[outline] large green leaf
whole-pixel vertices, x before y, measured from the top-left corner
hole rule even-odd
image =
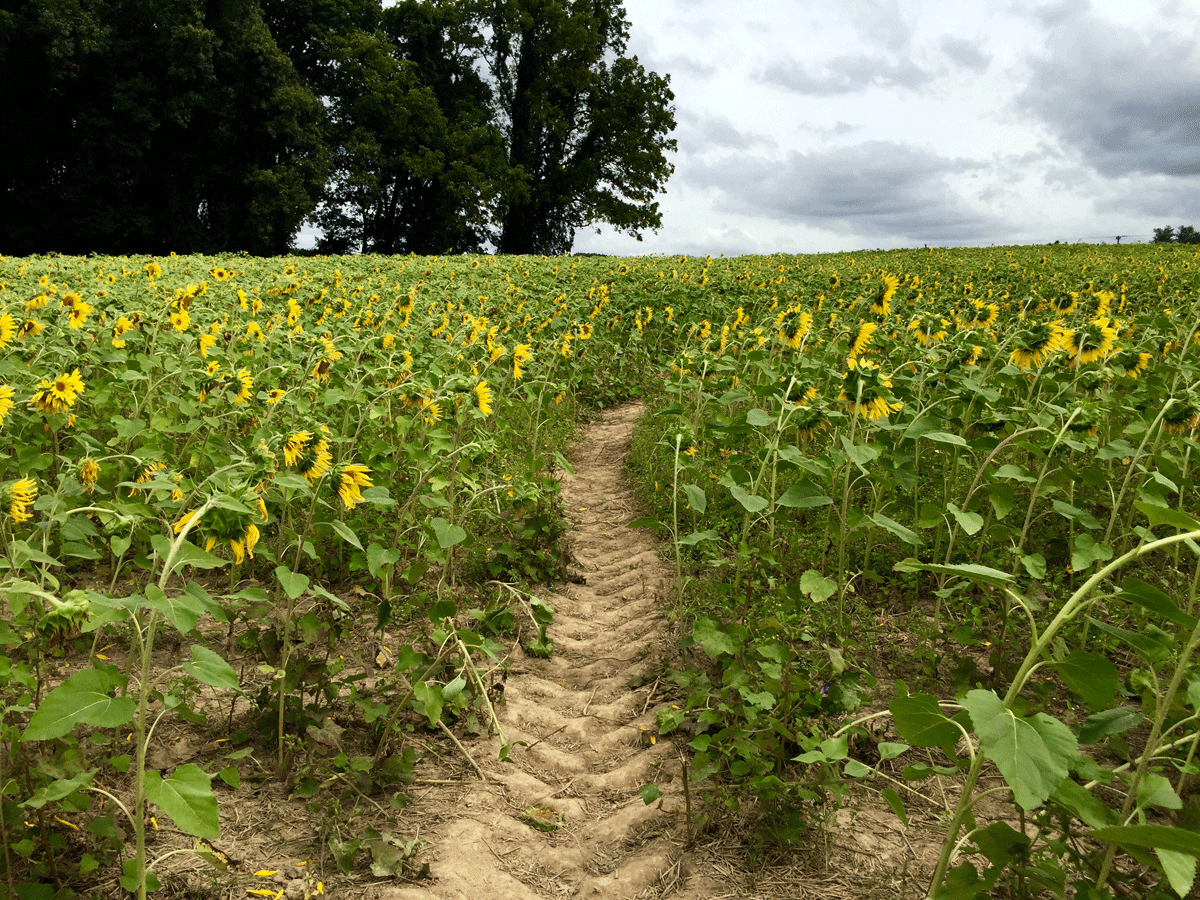
[[[192,662],[182,664],[183,669],[198,681],[214,687],[238,691],[239,686],[237,673],[227,661],[216,653],[200,645],[192,645]]]
[[[82,787],[90,786],[98,769],[91,770],[79,773],[68,779],[58,779],[47,784],[40,788],[27,800],[20,805],[30,809],[40,809],[48,803],[62,799]]]
[[[1122,733],[1140,724],[1144,718],[1141,712],[1130,707],[1119,707],[1100,711],[1090,716],[1080,729],[1079,743],[1083,745],[1093,744],[1110,735]]]
[[[704,514],[706,510],[706,496],[704,491],[701,487],[691,484],[685,484],[682,486],[686,496],[689,507],[698,513]]]
[[[1127,826],[1113,826],[1092,831],[1090,836],[1120,846],[1130,846],[1163,849],[1200,858],[1200,833],[1182,828],[1162,825],[1129,825]]]
[[[296,600],[308,589],[310,581],[307,575],[293,572],[286,566],[280,565],[275,568],[274,573],[284,591],[291,600]]]
[[[210,778],[195,764],[186,764],[176,769],[167,779],[163,779],[158,771],[151,770],[146,772],[145,792],[148,800],[156,805],[175,822],[180,829],[194,836],[214,841],[220,839],[220,832],[217,800],[212,790]]]
[[[962,735],[961,729],[942,712],[935,696],[927,693],[893,698],[889,705],[897,732],[906,742],[918,747],[941,747],[955,744]]]
[[[165,618],[182,634],[189,633],[206,610],[203,604],[193,595],[186,592],[174,597],[169,596],[155,584],[147,584],[145,591],[146,605],[156,610]]]
[[[172,564],[172,572],[178,572],[185,566],[203,569],[219,568],[228,565],[229,561],[208,552],[184,539],[176,549]],[[164,563],[170,557],[172,541],[164,535],[156,534],[151,537],[152,547]]]
[[[953,516],[961,528],[969,535],[974,535],[982,529],[984,522],[984,517],[977,513],[962,510],[953,503],[947,503],[947,509]]]
[[[776,501],[778,506],[801,509],[814,508],[832,504],[832,499],[824,494],[821,489],[808,480],[802,480],[791,485]]]
[[[1012,790],[1016,802],[1026,811],[1034,809],[1049,798],[1068,773],[1070,764],[1078,754],[1076,738],[1067,726],[1058,720],[1043,713],[1027,718],[1021,718],[1005,707],[1002,700],[992,691],[978,689],[968,692],[962,703],[971,716],[982,752],[995,764]]]
[[[443,518],[438,517],[431,520],[430,524],[434,531],[439,547],[444,550],[449,549],[465,541],[467,537],[467,533],[461,526],[452,524]]]
[[[1185,532],[1200,530],[1200,522],[1191,516],[1169,507],[1162,506],[1144,501],[1136,501],[1133,506],[1147,516],[1151,526],[1168,525]]]
[[[1077,648],[1055,664],[1064,682],[1073,690],[1081,696],[1093,711],[1105,710],[1111,706],[1119,683],[1119,674],[1115,666],[1106,658]]]
[[[345,540],[352,545],[360,550],[363,549],[360,541],[356,534],[350,527],[340,520],[332,520],[330,524],[334,530]]]
[[[770,506],[770,501],[756,494],[747,491],[742,487],[738,485],[732,485],[729,489],[733,498],[749,512],[754,513],[760,512]]]
[[[78,724],[109,728],[115,728],[125,724],[133,718],[136,707],[132,697],[114,698],[108,694],[122,683],[122,677],[92,668],[77,672],[48,694],[31,716],[23,738],[32,741],[53,739],[66,735]]]
[[[869,517],[875,524],[892,533],[906,543],[913,545],[924,545],[924,540],[919,534],[881,513],[876,512]]]
[[[1005,572],[984,565],[968,563],[943,565],[939,564],[923,563],[916,559],[909,557],[893,565],[895,571],[909,573],[922,571],[936,574],[953,575],[964,577],[976,583],[983,583],[998,587],[1004,587],[1013,582],[1012,576]]]
[[[1152,585],[1135,578],[1126,578],[1122,583],[1120,596],[1157,614],[1169,621],[1189,629],[1194,629],[1197,624],[1197,618],[1181,610],[1168,595]]]

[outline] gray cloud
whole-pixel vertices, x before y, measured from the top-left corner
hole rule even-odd
[[[970,209],[964,199],[953,192],[946,182],[947,176],[967,172],[980,166],[968,160],[946,158],[911,146],[884,141],[872,141],[849,147],[814,153],[793,152],[780,162],[742,154],[728,157],[716,163],[689,166],[685,178],[695,186],[716,189],[720,198],[718,208],[729,212],[774,217],[784,221],[906,243],[962,243],[1000,237],[997,222]]]
[[[844,55],[831,60],[819,70],[813,70],[793,60],[777,60],[769,63],[755,76],[759,81],[779,86],[797,94],[820,96],[843,95],[857,93],[872,87],[885,88],[894,87],[915,90],[925,86],[937,77],[937,73],[923,69],[907,58],[893,62],[881,56],[857,55]]]
[[[1200,175],[1200,60],[1192,43],[1164,33],[1140,34],[1116,27],[1080,10],[1076,4],[1066,3],[1054,8],[1054,24],[1049,32],[1046,53],[1031,60],[1032,78],[1016,100],[1017,105],[1040,120],[1067,146],[1075,149],[1100,173],[1112,177],[1136,173],[1158,173],[1172,175]]]
[[[698,114],[685,109],[679,112],[680,127],[675,134],[684,152],[701,153],[708,150],[719,149],[747,150],[757,145],[772,148],[778,145],[774,138],[767,135],[741,130],[727,116],[708,114]]]
[[[957,66],[978,72],[986,71],[992,59],[992,54],[984,52],[980,46],[980,42],[970,40],[950,35],[944,35],[938,42],[939,52]]]

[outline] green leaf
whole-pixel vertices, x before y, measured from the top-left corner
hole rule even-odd
[[[709,657],[715,660],[723,656],[731,656],[736,653],[737,647],[731,635],[721,629],[718,623],[708,617],[697,620],[693,633],[693,639]]]
[[[926,571],[936,574],[955,575],[964,577],[975,583],[988,584],[997,587],[1004,587],[1012,583],[1013,579],[1008,573],[987,566],[969,563],[948,565],[923,563],[914,558],[907,558],[894,565],[894,570],[907,573]]]
[[[35,741],[53,739],[67,735],[78,723],[107,728],[116,728],[129,722],[133,718],[136,708],[133,698],[114,698],[109,696],[110,691],[120,686],[122,678],[94,668],[78,671],[49,693],[31,716],[24,735],[24,740]]]
[[[1038,581],[1042,581],[1046,578],[1047,566],[1047,562],[1044,556],[1040,552],[1021,556],[1020,561],[1030,577]]]
[[[1085,788],[1069,778],[1063,780],[1053,794],[1054,798],[1091,828],[1102,828],[1111,824],[1116,814]]]
[[[1156,849],[1155,852],[1173,890],[1182,898],[1190,895],[1195,879],[1198,859],[1194,856],[1165,849]]]
[[[749,512],[754,513],[760,512],[770,506],[770,501],[758,495],[749,492],[739,485],[732,485],[729,489],[733,498]]]
[[[359,539],[352,529],[340,520],[332,520],[330,524],[334,530],[345,540],[352,545],[360,550],[363,549]]]
[[[285,593],[293,601],[299,598],[308,589],[310,581],[307,575],[293,572],[286,566],[280,565],[275,568],[274,573]]]
[[[182,668],[196,680],[213,687],[238,691],[239,686],[237,673],[227,661],[215,652],[198,645],[193,645],[191,649],[192,661],[183,664]]]
[[[969,446],[966,440],[959,436],[954,434],[942,431],[930,431],[921,435],[921,437],[941,443],[965,447]]]
[[[1200,521],[1171,507],[1161,506],[1144,501],[1136,501],[1133,506],[1147,516],[1151,527],[1155,527],[1159,525],[1168,525],[1182,531],[1188,532],[1200,530]]]
[[[1142,713],[1132,707],[1119,707],[1098,712],[1091,715],[1080,729],[1079,743],[1083,745],[1095,744],[1107,736],[1123,733],[1140,724],[1143,719]]]
[[[156,805],[175,822],[180,829],[197,837],[213,841],[220,839],[220,831],[217,800],[212,790],[209,777],[195,764],[186,764],[176,769],[167,779],[163,779],[158,771],[151,770],[146,773],[145,792],[148,800]]]
[[[982,529],[984,522],[984,517],[976,513],[960,510],[954,503],[948,503],[947,508],[962,529],[969,535],[974,535]]]
[[[928,694],[914,694],[906,696],[893,698],[889,706],[898,735],[912,745],[919,747],[941,747],[955,744],[963,734],[960,728],[942,713],[935,696]]]
[[[822,603],[837,592],[838,586],[836,581],[825,577],[815,570],[809,569],[804,572],[800,580],[800,589],[806,595],[810,596],[814,603]]]
[[[775,424],[776,419],[764,410],[758,408],[754,408],[747,411],[746,420],[749,425],[756,427],[763,427]]]
[[[909,745],[903,743],[891,742],[880,742],[876,748],[880,755],[881,762],[898,757],[910,749]]]
[[[442,692],[442,696],[443,700],[451,700],[458,696],[465,689],[467,682],[465,677],[460,673],[443,687]]]
[[[1084,532],[1075,537],[1074,546],[1071,557],[1072,570],[1077,572],[1085,570],[1098,561],[1106,561],[1111,559],[1114,552],[1112,547],[1107,544],[1097,541],[1088,533]]]
[[[906,827],[910,824],[907,816],[905,807],[897,791],[891,788],[887,788],[882,791],[882,795],[894,813]]]
[[[998,468],[995,473],[995,477],[1008,480],[1014,480],[1023,483],[1034,483],[1037,479],[1029,475],[1027,471],[1021,466],[1012,464],[1006,464]]]
[[[204,605],[193,595],[187,592],[171,598],[155,584],[147,584],[145,591],[146,606],[156,610],[165,618],[182,634],[190,633],[199,619],[206,611]]]
[[[1024,854],[1031,844],[1030,838],[1014,829],[1005,822],[996,822],[986,828],[978,829],[972,832],[972,841],[993,865],[1003,867],[1009,865]]]
[[[418,711],[424,714],[427,718],[431,728],[436,728],[442,714],[443,703],[440,685],[418,681],[413,686],[413,695],[419,706]]]
[[[1091,513],[1060,500],[1054,500],[1051,505],[1059,514],[1070,520],[1077,521],[1085,528],[1094,530],[1100,528],[1100,523]]]
[[[832,499],[824,494],[819,488],[810,481],[802,480],[791,485],[776,501],[777,505],[789,508],[804,509],[815,508],[832,504]]]
[[[460,526],[452,524],[442,517],[433,518],[430,523],[434,531],[439,547],[444,550],[449,549],[465,541],[468,535],[466,531]]]
[[[690,484],[684,484],[682,487],[687,497],[687,501],[690,508],[701,514],[706,513],[706,496],[704,491],[701,487]]]
[[[377,543],[372,542],[366,550],[366,554],[369,572],[373,578],[378,578],[384,566],[393,565],[401,558],[400,550],[393,548],[386,549]]]
[[[1200,833],[1177,827],[1161,825],[1128,825],[1126,826],[1112,826],[1095,830],[1090,833],[1091,837],[1120,846],[1130,846],[1151,848],[1156,850],[1163,849],[1196,857],[1200,856]]]
[[[1015,505],[1015,493],[1011,485],[1002,483],[994,483],[989,486],[989,499],[997,519],[1002,520],[1011,512]]]
[[[1108,659],[1081,649],[1074,649],[1063,660],[1054,663],[1066,685],[1079,694],[1093,711],[1105,710],[1111,706],[1119,684],[1119,674],[1116,668]]]
[[[881,513],[876,512],[869,517],[875,524],[890,532],[908,544],[919,546],[924,544],[924,540],[919,534]]]
[[[711,541],[715,542],[720,540],[720,536],[718,532],[714,530],[706,530],[693,533],[678,539],[678,543],[685,546],[693,546],[705,542]]]
[[[184,539],[176,550],[172,565],[172,572],[179,572],[186,566],[202,569],[211,569],[223,567],[229,564],[229,561],[208,552]],[[165,563],[170,556],[172,541],[164,535],[160,534],[151,535],[151,545],[161,560]]]
[[[648,784],[641,787],[638,792],[644,803],[648,805],[659,799],[663,795],[657,784]]]
[[[1181,610],[1168,595],[1152,585],[1134,578],[1126,578],[1122,583],[1120,596],[1153,612],[1172,622],[1190,630],[1195,628],[1198,622],[1197,618]]]
[[[1076,738],[1065,724],[1043,713],[1027,718],[1018,718],[993,691],[977,689],[969,692],[961,703],[970,715],[983,753],[994,762],[1013,792],[1015,801],[1026,811],[1033,810],[1046,800],[1066,777],[1071,763],[1078,753]]]
[[[47,804],[66,797],[80,788],[90,786],[98,769],[82,772],[69,779],[56,779],[38,789],[31,797],[20,804],[23,808],[34,809],[39,809]]]
[[[847,437],[842,435],[841,442],[849,458],[860,470],[863,474],[867,474],[866,466],[880,456],[880,450],[868,444],[855,445]]]
[[[1182,801],[1167,779],[1158,773],[1147,772],[1139,782],[1137,794],[1138,807],[1142,809],[1154,807],[1172,810],[1182,810]]]
[[[1097,628],[1123,641],[1131,647],[1148,662],[1155,665],[1165,659],[1170,653],[1171,644],[1170,637],[1155,629],[1144,632],[1125,629],[1089,616],[1089,621]]]

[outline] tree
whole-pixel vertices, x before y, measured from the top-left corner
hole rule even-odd
[[[1176,235],[1176,242],[1183,244],[1191,244],[1200,243],[1200,233],[1192,226],[1180,226]]]
[[[655,199],[673,170],[665,155],[676,147],[669,135],[675,124],[669,78],[645,70],[635,58],[624,56],[630,29],[620,0],[484,0],[489,41],[485,53],[510,166],[522,176],[522,186],[504,197],[497,246],[501,253],[569,253],[577,228],[600,221],[640,238],[641,229],[659,227],[662,217]]]
[[[286,249],[314,203],[326,171],[318,102],[303,86],[262,22],[257,0],[34,0],[23,3],[5,2],[0,15],[0,65],[11,77],[10,161],[0,193],[0,236],[7,252],[107,253],[240,250],[276,254]]]
[[[1167,226],[1163,228],[1154,228],[1154,234],[1153,243],[1167,243],[1175,241],[1175,231],[1173,226]]]

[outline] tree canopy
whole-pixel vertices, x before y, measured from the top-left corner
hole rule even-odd
[[[403,0],[385,9],[379,0],[0,0],[0,60],[10,84],[9,165],[0,184],[0,253],[247,252],[270,255],[288,250],[306,220],[323,232],[319,248],[327,252],[468,252],[493,246],[505,253],[569,252],[576,229],[601,222],[633,235],[662,224],[656,198],[670,176],[674,121],[668,77],[646,71],[626,50],[630,28],[620,0]]]

